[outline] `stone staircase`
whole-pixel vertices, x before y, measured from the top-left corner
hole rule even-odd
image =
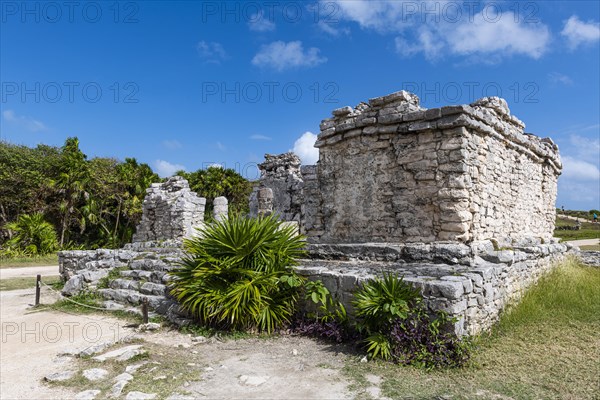
[[[105,299],[104,306],[108,308],[125,308],[129,310],[133,307],[138,312],[144,300],[148,300],[149,308],[157,314],[163,315],[170,321],[178,325],[182,325],[189,322],[185,314],[179,308],[178,304],[169,294],[168,283],[172,279],[168,272],[177,268],[177,264],[180,260],[180,249],[173,249],[174,253],[163,257],[148,248],[149,252],[145,252],[129,262],[126,267],[121,267],[113,271],[112,276],[118,273],[116,278],[108,280],[108,287],[98,289],[98,293]]]
[[[123,310],[140,314],[143,301],[148,301],[151,316],[159,314],[165,317],[174,324],[182,325],[190,322],[175,300],[168,294],[168,284],[171,277],[168,273],[176,268],[183,255],[180,243],[162,242],[143,242],[126,245],[123,249],[86,251],[65,251],[60,254],[61,273],[67,284],[63,290],[63,294],[68,296],[76,294],[83,290],[95,291],[102,296],[104,307],[110,310]]]

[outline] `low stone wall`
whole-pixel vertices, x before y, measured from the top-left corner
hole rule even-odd
[[[397,245],[374,243],[370,244],[308,245],[312,259],[302,260],[298,272],[310,279],[320,279],[336,298],[340,300],[352,315],[352,294],[361,282],[385,272],[393,272],[404,276],[406,281],[421,289],[425,302],[431,310],[443,310],[458,318],[455,329],[458,334],[475,334],[490,327],[497,319],[502,309],[510,302],[517,299],[521,293],[565,255],[571,248],[554,240],[550,244],[532,240],[509,249],[497,250],[497,244],[491,241],[476,242],[469,245],[458,243],[407,244]],[[172,322],[181,325],[188,322],[186,314],[180,310],[177,302],[168,296],[169,271],[175,269],[184,254],[180,247],[169,247],[162,243],[134,243],[118,250],[66,251],[59,253],[60,273],[67,282],[63,293],[70,295],[85,290],[97,290],[106,300],[104,305],[108,308],[139,306],[144,298],[148,299],[151,308]],[[106,287],[98,288],[98,282],[116,267],[119,274],[109,281]]]
[[[178,303],[168,295],[167,285],[170,278],[168,272],[176,268],[184,253],[181,247],[181,242],[174,241],[144,242],[129,244],[121,249],[104,249],[85,251],[59,251],[59,269],[62,279],[66,282],[62,291],[64,295],[71,296],[86,291],[98,292],[105,300],[103,304],[106,309],[128,309],[134,312],[144,299],[148,300],[150,308],[155,312],[164,316],[173,323],[180,325],[187,323],[187,315],[180,310]]]
[[[427,305],[430,310],[442,310],[459,319],[454,328],[458,335],[473,335],[490,328],[508,304],[518,299],[524,291],[565,257],[573,248],[567,244],[560,244],[555,238],[548,244],[531,239],[528,243],[523,242],[519,246],[499,250],[496,243],[489,241],[475,242],[471,244],[443,243],[393,245],[379,243],[348,245],[313,245],[309,247],[315,259],[301,264],[300,272],[312,279],[320,279],[336,298],[340,299],[351,315],[352,311],[351,301],[353,292],[359,283],[385,272],[391,272],[404,276],[404,280],[419,288]]]

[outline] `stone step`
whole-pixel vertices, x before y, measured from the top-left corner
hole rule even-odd
[[[165,284],[172,278],[164,271],[158,271],[136,270],[133,269],[129,270],[125,270],[120,272],[120,276],[126,278],[133,280],[147,282],[151,282],[159,284]]]
[[[134,270],[157,271],[170,271],[177,268],[176,262],[180,260],[172,259],[153,259],[145,258],[131,261],[129,265],[130,269]]]
[[[127,289],[114,289],[111,288],[107,289],[99,289],[98,291],[102,297],[108,300],[113,300],[121,304],[140,305],[145,298],[148,299],[149,305],[152,309],[157,309],[161,307],[162,303],[167,300],[165,296],[155,295],[143,294],[135,290]]]
[[[167,293],[167,289],[166,285],[158,283],[150,282],[143,282],[134,280],[122,279],[121,278],[109,281],[109,288],[114,289],[122,289],[139,291],[141,294],[158,295],[164,295]]]
[[[126,279],[122,279],[118,278],[118,279],[111,280],[108,284],[109,288],[114,289],[140,290],[139,289],[140,285],[141,284],[137,281]]]

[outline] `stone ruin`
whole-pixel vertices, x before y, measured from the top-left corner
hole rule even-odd
[[[133,306],[137,306],[146,298],[152,309],[175,323],[181,324],[187,321],[185,314],[180,311],[177,302],[168,296],[167,284],[170,278],[168,272],[174,269],[183,256],[182,244],[184,239],[192,237],[197,233],[197,228],[204,227],[204,215],[206,200],[190,190],[188,181],[175,175],[163,183],[156,183],[147,189],[143,205],[143,215],[132,242],[121,249],[102,249],[86,251],[59,251],[60,274],[66,283],[62,293],[69,296],[85,290],[95,290],[105,299],[104,306],[108,309],[128,309],[135,312],[140,312]],[[228,211],[228,200],[223,197],[218,197],[213,200],[213,219],[218,220],[226,218]],[[109,273],[116,269],[117,274],[108,279]]]
[[[557,147],[549,138],[542,139],[524,132],[524,124],[510,113],[506,102],[499,98],[484,98],[470,105],[450,106],[426,110],[419,106],[419,98],[404,91],[373,99],[354,108],[346,107],[333,111],[333,118],[323,120],[316,147],[321,150],[318,165],[300,167],[298,158],[290,153],[277,156],[267,155],[264,163],[260,164],[261,174],[260,186],[273,189],[274,208],[283,220],[298,220],[302,231],[313,243],[414,242],[427,243],[446,241],[470,242],[492,238],[512,240],[525,237],[551,239],[554,227],[557,179],[562,168]],[[256,207],[252,207],[252,214],[258,213]]]
[[[164,183],[155,183],[148,189],[143,204],[142,219],[133,236],[133,242],[145,242],[171,240],[180,241],[184,238],[192,236],[196,232],[194,228],[204,225],[204,213],[206,200],[190,190],[188,182],[184,179],[179,177],[172,177]]]
[[[304,274],[322,279],[327,287],[348,306],[357,283],[386,271],[402,274],[406,280],[419,287],[430,309],[443,309],[457,318],[456,333],[476,333],[491,326],[503,308],[563,256],[568,248],[553,238],[557,181],[562,169],[557,146],[548,138],[542,139],[524,132],[525,124],[510,114],[506,101],[497,97],[483,98],[471,104],[428,109],[421,107],[417,95],[402,91],[361,103],[354,108],[344,107],[333,111],[333,117],[322,121],[320,134],[315,145],[320,151],[318,165],[300,166],[300,159],[292,153],[265,156],[265,162],[259,165],[262,178],[250,197],[251,215],[274,212],[284,220],[297,222],[301,233],[307,236],[310,261],[304,262],[300,268]]]
[[[351,311],[352,293],[360,282],[387,271],[403,275],[406,281],[420,288],[427,306],[433,310],[443,310],[458,319],[455,329],[458,334],[474,334],[493,325],[503,308],[563,257],[570,248],[553,237],[557,180],[562,168],[557,147],[553,142],[524,132],[524,124],[511,114],[505,101],[495,97],[481,99],[471,104],[428,109],[421,107],[415,95],[402,91],[351,107],[334,110],[332,118],[323,120],[316,147],[320,149],[318,165],[303,166],[295,154],[267,155],[260,167],[261,177],[250,197],[250,216],[277,214],[282,220],[297,224],[299,231],[307,237],[309,258],[301,262],[298,271],[312,279],[320,279]],[[120,267],[119,276],[98,291],[107,299],[107,308],[138,304],[144,298],[148,298],[153,309],[177,323],[186,322],[176,302],[167,296],[168,274],[182,257],[181,239],[193,233],[193,227],[202,224],[205,201],[190,192],[187,182],[177,177],[149,189],[144,205],[144,216],[132,243],[118,250],[74,251],[60,253],[59,259],[67,293],[75,293],[89,285],[93,286],[113,268]],[[215,220],[227,216],[225,198],[215,200]]]

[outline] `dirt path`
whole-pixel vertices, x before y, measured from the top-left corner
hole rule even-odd
[[[592,245],[596,245],[600,244],[600,238],[596,238],[598,239],[587,239],[568,241],[568,243],[569,243],[576,246],[583,246]]]
[[[74,393],[62,389],[51,388],[42,382],[43,377],[53,372],[58,372],[71,369],[71,358],[57,356],[63,351],[70,349],[82,349],[102,341],[120,339],[132,332],[122,327],[123,322],[116,319],[99,316],[73,315],[60,312],[43,311],[39,312],[31,310],[30,304],[34,301],[34,289],[24,289],[0,292],[1,339],[0,348],[0,398],[4,400],[13,399],[73,399]],[[41,303],[52,303],[56,297],[44,290]]]
[[[24,267],[10,268],[0,269],[0,279],[5,279],[21,277],[34,277],[39,274],[43,277],[52,276],[59,276],[59,268],[56,264],[56,266],[46,266]]]
[[[164,328],[156,332],[137,333],[158,356],[163,352],[173,352],[173,346],[184,344],[193,348],[183,350],[181,356],[185,361],[199,366],[192,380],[179,392],[188,393],[193,398],[228,399],[255,399],[259,398],[280,399],[346,399],[353,398],[347,378],[342,374],[342,368],[351,356],[340,347],[317,342],[308,338],[287,336],[268,339],[252,339],[220,341],[212,339],[200,345],[193,343],[190,336]],[[101,342],[118,340],[135,334],[132,328],[125,328],[126,321],[99,315],[72,314],[55,311],[32,310],[30,306],[34,299],[34,289],[0,292],[1,329],[2,341],[0,345],[0,399],[72,399],[80,391],[94,388],[92,382],[81,387],[67,389],[49,385],[43,382],[44,376],[52,373],[72,370],[81,373],[74,358],[58,354],[68,351],[80,350]],[[48,304],[55,300],[55,295],[44,289],[42,297],[42,304]],[[105,398],[105,392],[97,398]]]
[[[268,339],[253,339],[235,340],[198,345],[192,347],[196,353],[189,354],[188,361],[203,366],[198,379],[184,389],[192,398],[199,399],[308,399],[354,399],[353,395],[347,388],[349,383],[341,372],[349,356],[342,347],[318,342],[308,338],[287,336]],[[185,336],[160,333],[147,336],[147,341],[170,347],[178,343],[189,341]]]

